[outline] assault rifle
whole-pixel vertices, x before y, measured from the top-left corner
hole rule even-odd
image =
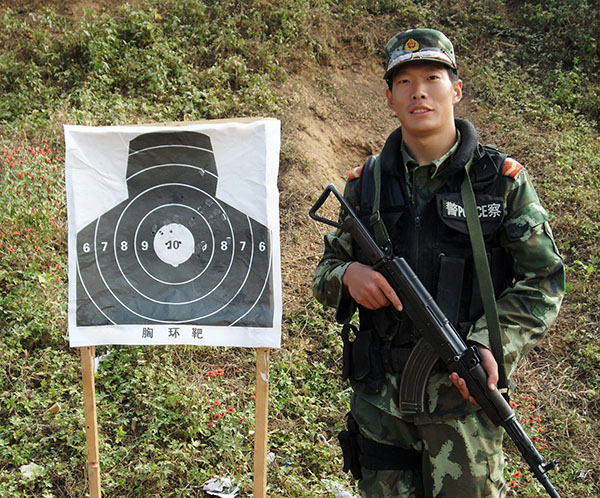
[[[451,372],[456,372],[465,380],[471,394],[494,424],[505,429],[535,476],[552,498],[561,498],[549,480],[547,472],[557,466],[555,462],[546,463],[519,423],[513,410],[498,390],[490,390],[487,384],[487,374],[482,365],[482,361],[476,346],[468,347],[462,338],[441,310],[404,258],[394,257],[390,250],[386,252],[381,249],[347,202],[333,185],[328,185],[309,212],[311,218],[347,232],[361,249],[372,267],[384,276],[402,301],[404,310],[422,337],[415,347],[404,372],[417,369],[417,377],[427,377],[434,363],[440,358]],[[417,389],[412,394],[408,385],[415,381],[412,375],[403,375],[401,383],[401,408],[404,412],[413,413],[422,410],[425,382],[416,381]],[[338,199],[346,216],[342,224],[316,215],[331,192]]]

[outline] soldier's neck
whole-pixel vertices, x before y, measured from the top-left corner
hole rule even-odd
[[[449,151],[455,145],[457,138],[456,129],[453,122],[452,125],[445,128],[436,133],[430,134],[416,135],[403,132],[403,139],[410,155],[417,161],[419,165],[426,165],[441,157]]]

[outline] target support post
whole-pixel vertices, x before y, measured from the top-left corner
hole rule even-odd
[[[96,406],[94,370],[95,346],[80,347],[82,366],[84,403],[86,442],[87,442],[87,467],[90,491],[90,498],[101,498],[99,452]]]
[[[255,443],[254,466],[254,498],[266,498],[267,471],[267,451],[268,429],[268,400],[269,378],[269,364],[270,352],[269,348],[257,348],[256,353],[256,393],[255,424]]]

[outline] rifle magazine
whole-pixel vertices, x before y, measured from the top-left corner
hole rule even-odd
[[[402,413],[409,414],[415,414],[424,411],[424,400],[427,381],[434,365],[439,359],[439,354],[435,352],[428,342],[421,338],[414,347],[412,352],[409,357],[401,377],[399,406]]]

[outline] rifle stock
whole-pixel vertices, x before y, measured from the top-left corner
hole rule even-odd
[[[403,302],[404,310],[422,337],[417,346],[422,349],[413,351],[409,360],[414,363],[420,381],[417,385],[414,378],[401,379],[401,393],[405,393],[406,398],[402,398],[404,412],[413,412],[421,410],[425,383],[437,355],[451,372],[456,372],[465,380],[471,394],[494,424],[503,427],[514,443],[535,476],[552,498],[561,498],[547,476],[547,472],[556,466],[555,462],[546,463],[521,426],[508,402],[497,390],[490,390],[487,384],[487,374],[481,363],[481,358],[476,346],[468,346],[444,314],[406,261],[385,252],[381,249],[347,202],[334,186],[329,184],[309,212],[311,218],[348,232],[363,252],[371,265],[384,276]],[[342,213],[348,213],[342,224],[319,216],[317,212],[331,193],[335,194],[342,207]],[[410,383],[418,387],[411,391]]]

